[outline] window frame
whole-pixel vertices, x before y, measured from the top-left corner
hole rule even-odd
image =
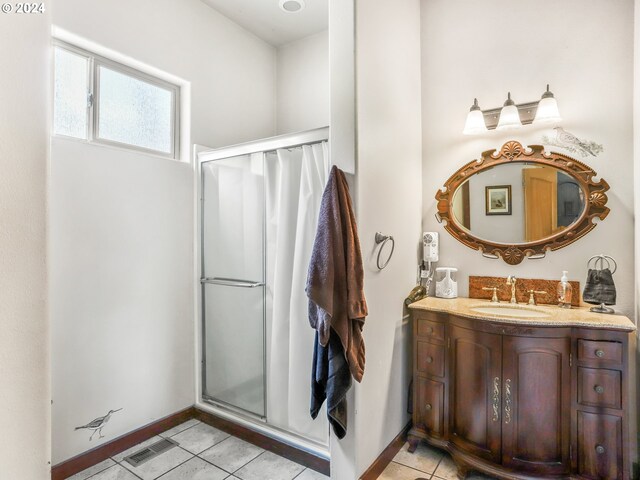
[[[87,59],[87,130],[85,139],[56,133],[52,136],[70,139],[87,143],[108,146],[176,160],[180,160],[180,86],[137,69],[60,40],[54,38],[53,47],[62,49]],[[99,67],[104,67],[108,69],[171,92],[171,151],[167,152],[139,146],[128,143],[107,139],[99,137],[100,83]],[[54,83],[56,72],[54,71]],[[51,113],[54,115],[54,108]]]

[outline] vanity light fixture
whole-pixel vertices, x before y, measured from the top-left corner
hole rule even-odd
[[[511,98],[510,92],[508,92],[508,96],[500,112],[498,124],[496,128],[499,130],[507,130],[517,128],[522,125],[518,111],[514,101]]]
[[[487,131],[484,116],[478,104],[477,99],[474,99],[474,103],[471,107],[466,120],[464,129],[462,134],[469,135],[473,135],[482,133]]]
[[[477,135],[492,129],[504,130],[515,129],[527,124],[557,123],[562,120],[560,116],[556,100],[548,85],[540,100],[521,104],[516,104],[512,99],[509,91],[507,99],[501,107],[481,111],[476,98],[468,114],[463,131],[464,135]]]
[[[547,83],[547,89],[543,94],[539,102],[535,117],[533,121],[534,124],[559,122],[561,119],[558,108],[557,102],[553,94],[549,89],[549,85]]]

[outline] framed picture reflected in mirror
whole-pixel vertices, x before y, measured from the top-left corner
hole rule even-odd
[[[486,215],[512,215],[511,189],[511,185],[498,185],[496,186],[485,186],[486,208]]]

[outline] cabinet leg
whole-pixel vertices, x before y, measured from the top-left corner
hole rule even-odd
[[[457,478],[460,480],[465,480],[469,472],[469,470],[466,466],[458,465],[457,468]]]
[[[408,443],[409,443],[408,452],[410,453],[414,453],[420,441],[420,438],[413,436],[409,435],[407,439]]]

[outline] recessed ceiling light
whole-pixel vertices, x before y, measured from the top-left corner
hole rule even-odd
[[[301,11],[305,6],[304,0],[279,0],[279,5],[282,10],[288,13],[296,13]]]

